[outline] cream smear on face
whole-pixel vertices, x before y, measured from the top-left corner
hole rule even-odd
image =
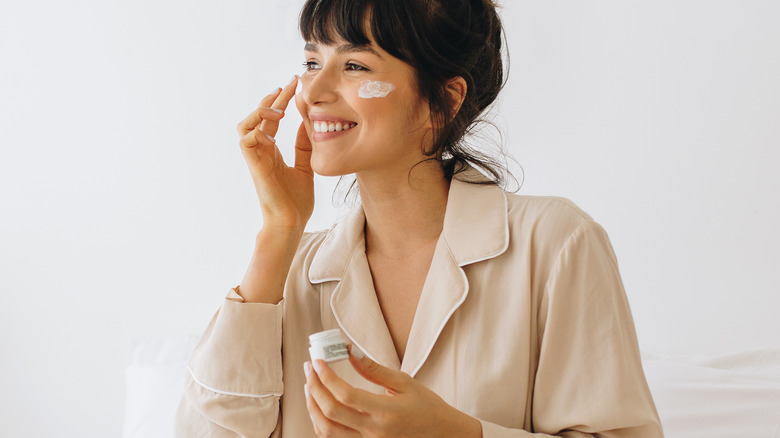
[[[376,98],[385,98],[389,93],[395,89],[394,85],[388,82],[365,80],[361,84],[358,90],[358,96],[365,99]]]

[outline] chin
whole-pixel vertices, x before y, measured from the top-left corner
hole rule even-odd
[[[321,176],[330,177],[347,175],[351,172],[334,163],[330,163],[324,160],[315,158],[316,157],[312,156],[311,166],[313,171],[317,174]]]
[[[329,172],[326,170],[321,170],[314,168],[313,169],[314,173],[315,173],[320,176],[327,177],[331,177],[342,176],[346,174],[344,174],[336,172]]]

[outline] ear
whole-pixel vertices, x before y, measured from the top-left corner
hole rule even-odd
[[[453,115],[457,114],[467,94],[467,81],[462,77],[458,76],[449,80],[446,85],[446,89],[449,94],[453,111]]]

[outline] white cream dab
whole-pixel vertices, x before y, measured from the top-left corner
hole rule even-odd
[[[382,98],[387,96],[395,88],[393,84],[387,82],[366,80],[361,83],[358,93],[359,97],[368,99],[373,98]]]

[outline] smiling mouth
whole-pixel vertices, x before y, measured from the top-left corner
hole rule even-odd
[[[322,133],[344,131],[354,128],[358,124],[354,123],[331,122],[325,121],[313,121],[313,129],[315,133]]]

